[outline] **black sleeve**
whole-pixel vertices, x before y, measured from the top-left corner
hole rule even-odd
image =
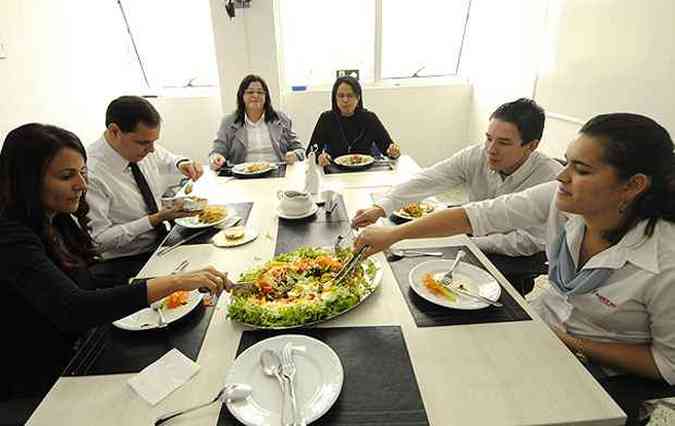
[[[5,277],[17,293],[24,298],[38,313],[46,318],[63,332],[78,332],[94,326],[122,318],[147,306],[147,291],[145,282],[99,290],[84,290],[68,277],[47,255],[44,247],[35,234],[26,232],[22,237],[9,242],[5,241],[0,242],[0,258],[7,262],[0,270],[6,273]]]
[[[393,142],[390,136],[384,126],[374,112],[369,112],[369,122],[373,143],[375,143],[380,152],[386,155],[387,150]]]

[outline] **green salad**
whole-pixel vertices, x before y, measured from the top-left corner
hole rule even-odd
[[[239,282],[255,282],[254,291],[248,294],[233,294],[228,313],[229,318],[261,328],[287,328],[329,319],[357,305],[375,289],[374,281],[378,268],[372,260],[367,259],[357,266],[352,274],[336,285],[334,279],[339,270],[353,257],[352,249],[341,249],[336,253],[325,249],[302,247],[293,251],[277,256],[263,265],[252,269],[242,274]]]

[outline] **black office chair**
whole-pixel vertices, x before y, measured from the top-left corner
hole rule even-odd
[[[31,397],[27,398],[16,398],[4,401],[0,401],[0,426],[6,426],[25,425],[32,414],[39,404],[42,398],[38,397]]]
[[[512,285],[523,297],[533,289],[535,278],[548,273],[548,266],[545,252],[543,251],[530,256],[524,256],[514,257],[503,255],[486,253],[487,257]]]
[[[633,426],[644,425],[648,422],[649,418],[640,420],[640,410],[643,403],[648,400],[675,397],[675,387],[661,381],[654,380],[625,375],[617,376],[600,378],[596,377],[597,381],[622,409],[627,414],[626,426]]]

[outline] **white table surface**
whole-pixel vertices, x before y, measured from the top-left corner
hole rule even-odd
[[[376,255],[384,267],[384,275],[380,288],[357,309],[322,325],[326,327],[396,325],[402,329],[429,420],[432,425],[529,425],[552,424],[617,425],[624,424],[625,415],[592,377],[482,254],[464,235],[450,238],[407,241],[400,246],[407,247],[467,245],[535,320],[525,321],[419,328],[415,324],[389,266],[381,254]],[[184,386],[153,407],[141,399],[127,384],[130,374],[60,378],[30,419],[31,425],[150,425],[161,414],[211,399],[222,386],[225,375],[233,361],[242,331],[246,328],[226,318],[226,295],[219,300],[197,361],[201,367],[200,372]],[[196,195],[208,196],[212,203],[255,202],[247,223],[260,233],[254,242],[235,248],[220,248],[210,245],[192,245],[181,247],[160,258],[153,257],[141,272],[142,277],[170,273],[184,258],[189,260],[191,269],[213,265],[235,277],[253,265],[264,262],[274,254],[277,220],[273,213],[278,189],[302,189],[304,163],[289,166],[286,178],[240,180],[214,177],[210,172],[195,184]],[[413,160],[403,155],[394,172],[369,172],[322,176],[322,187],[341,190],[350,216],[358,209],[371,203],[370,195],[378,187],[389,186],[402,180],[418,169]],[[221,408],[215,405],[173,420],[171,425],[215,425]]]

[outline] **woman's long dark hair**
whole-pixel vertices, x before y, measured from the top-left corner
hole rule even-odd
[[[244,124],[246,111],[245,104],[243,99],[244,93],[251,83],[258,82],[262,85],[265,95],[264,111],[265,121],[268,123],[278,119],[278,115],[272,105],[271,99],[268,87],[265,81],[260,76],[251,74],[245,77],[240,84],[237,94],[237,106],[235,123]]]
[[[360,83],[355,78],[348,76],[344,76],[336,79],[332,89],[331,102],[331,107],[337,116],[341,116],[341,113],[337,105],[337,91],[339,87],[342,83],[348,84],[359,98],[357,105],[354,112],[355,115],[359,114],[363,109],[363,102],[362,89]]]
[[[675,223],[675,163],[674,144],[667,130],[651,119],[641,115],[629,113],[611,113],[597,116],[591,119],[580,129],[580,133],[595,138],[603,144],[604,152],[604,161],[616,169],[620,179],[626,181],[636,174],[645,174],[650,180],[650,184],[646,191],[638,195],[626,209],[626,217],[621,226],[605,236],[608,241],[617,242],[633,227],[642,220],[648,220],[645,236],[649,237],[653,234],[655,226],[659,219]]]
[[[19,127],[9,132],[0,153],[0,216],[20,222],[34,231],[44,243],[48,253],[64,270],[68,271],[80,263],[70,255],[76,256],[87,264],[94,260],[95,254],[94,243],[87,230],[89,206],[86,202],[84,192],[81,198],[78,209],[72,216],[68,214],[56,214],[50,224],[41,197],[47,166],[62,149],[69,148],[79,152],[86,161],[86,152],[79,138],[71,132],[55,126],[31,123]],[[65,250],[58,242],[55,231],[61,236]],[[73,220],[73,215],[78,223]]]

